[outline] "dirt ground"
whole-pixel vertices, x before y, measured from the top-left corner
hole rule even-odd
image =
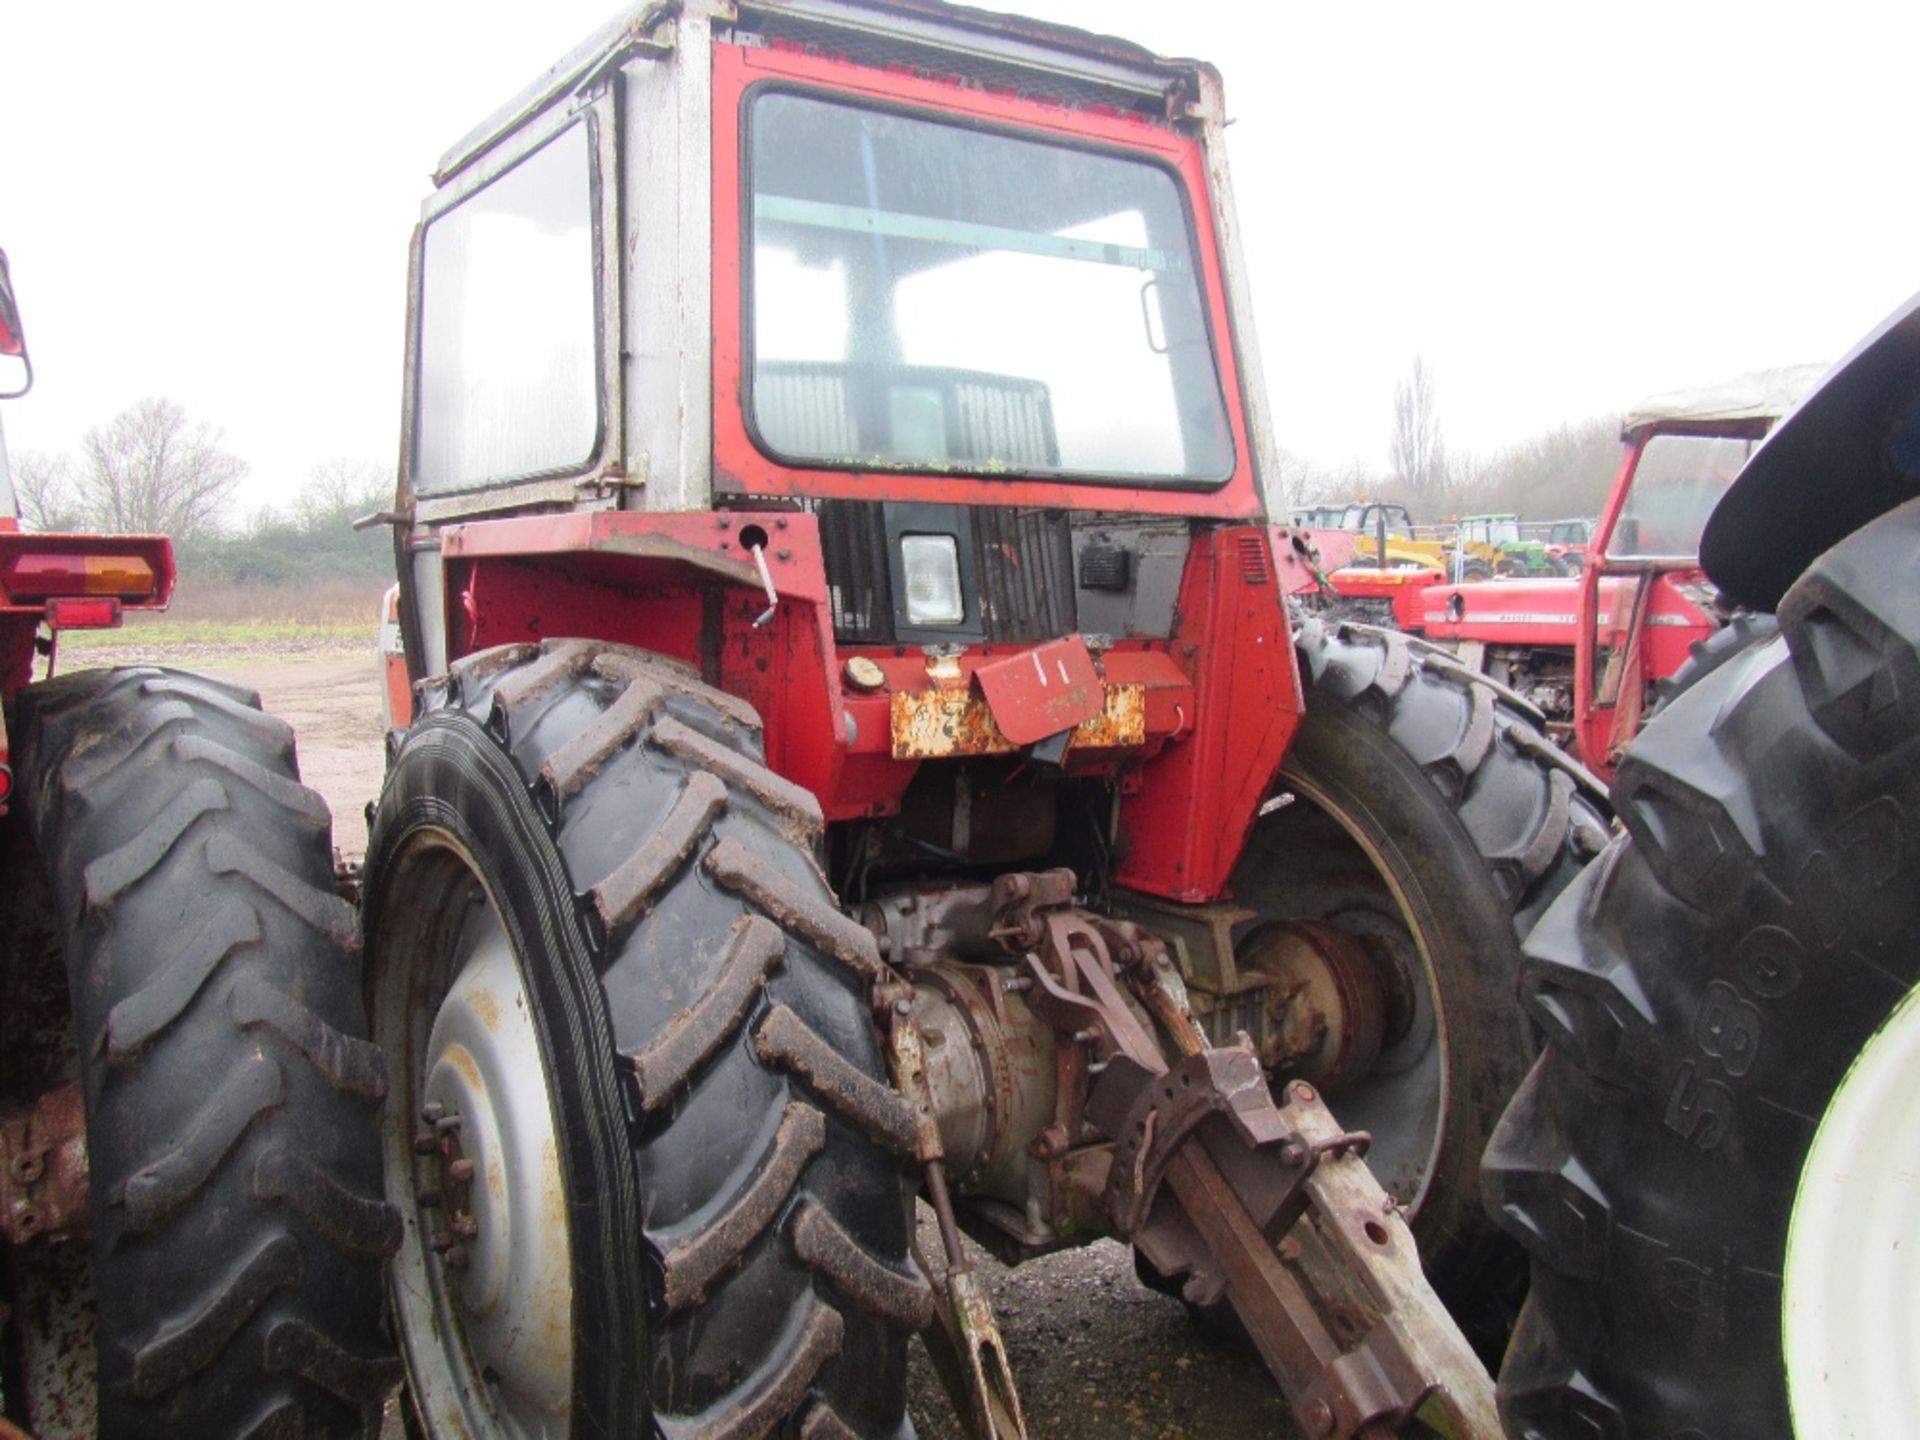
[[[1110,1241],[1007,1269],[976,1250],[975,1258],[989,1285],[1035,1440],[1162,1440],[1162,1436],[1231,1440],[1259,1436],[1285,1440],[1296,1433],[1269,1376],[1250,1353],[1209,1343],[1194,1332],[1181,1305],[1138,1284],[1127,1248]],[[383,770],[378,666],[370,639],[364,646],[324,646],[297,653],[217,647],[174,647],[162,653],[94,649],[83,656],[86,664],[160,663],[220,676],[258,689],[266,708],[295,726],[302,778],[328,800],[335,816],[335,848],[355,859],[365,851],[367,805],[378,796]],[[909,1379],[911,1413],[924,1440],[961,1440],[965,1433],[922,1351],[914,1346]],[[922,1223],[922,1248],[937,1255],[937,1237]]]

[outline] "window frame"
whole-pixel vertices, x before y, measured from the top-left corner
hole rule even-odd
[[[411,244],[402,496],[415,504],[418,519],[428,520],[577,499],[581,479],[618,469],[622,456],[618,358],[621,333],[622,282],[617,247],[607,240],[618,232],[617,138],[619,131],[614,87],[607,86],[530,125],[436,193],[425,204]],[[593,438],[583,459],[541,470],[494,476],[422,494],[415,484],[419,456],[426,240],[433,223],[578,126],[586,127],[588,161],[588,207],[594,290],[593,308],[596,417]]]
[[[716,502],[737,495],[1012,504],[1249,519],[1261,512],[1217,226],[1199,196],[1210,194],[1208,162],[1197,129],[966,89],[936,80],[875,72],[845,60],[719,43],[714,51],[713,242],[713,483]],[[1080,472],[987,472],[950,467],[914,469],[780,459],[763,446],[750,426],[751,288],[749,106],[763,89],[810,94],[834,103],[980,129],[1156,165],[1172,177],[1184,214],[1233,467],[1224,478],[1151,480]]]

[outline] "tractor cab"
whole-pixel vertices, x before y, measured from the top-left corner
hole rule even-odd
[[[1745,375],[1719,385],[1653,397],[1622,421],[1623,459],[1589,548],[1582,573],[1576,623],[1575,722],[1578,750],[1590,763],[1608,770],[1641,725],[1653,681],[1677,672],[1693,645],[1716,633],[1728,614],[1699,564],[1700,538],[1708,517],[1765,434],[1825,372],[1821,366],[1796,366]]]

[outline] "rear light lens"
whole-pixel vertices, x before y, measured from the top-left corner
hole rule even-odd
[[[116,598],[58,598],[48,602],[46,610],[49,625],[56,632],[64,630],[117,628],[122,622],[121,602]]]
[[[902,537],[901,544],[908,624],[919,626],[958,625],[965,621],[965,609],[961,589],[956,538],[949,535],[908,535]]]
[[[4,589],[13,602],[34,602],[65,596],[110,596],[133,601],[143,600],[153,594],[157,585],[153,566],[145,559],[128,555],[61,553],[20,554],[4,571]]]

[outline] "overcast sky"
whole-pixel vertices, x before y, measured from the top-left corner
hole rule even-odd
[[[1755,4],[1261,4],[1200,0],[1032,0],[1020,8],[1216,61],[1227,78],[1231,150],[1267,374],[1282,445],[1320,464],[1385,463],[1392,386],[1420,351],[1437,374],[1441,417],[1453,448],[1489,452],[1561,421],[1620,410],[1643,394],[1775,364],[1834,358],[1920,284],[1911,56],[1920,51],[1920,5],[1840,3],[1775,10]],[[71,449],[85,428],[146,395],[167,394],[219,426],[252,467],[250,506],[290,494],[314,463],[340,455],[391,464],[396,446],[407,240],[435,159],[467,129],[613,12],[598,1],[107,5],[0,0],[0,225],[39,373],[35,392],[4,412],[13,449]]]

